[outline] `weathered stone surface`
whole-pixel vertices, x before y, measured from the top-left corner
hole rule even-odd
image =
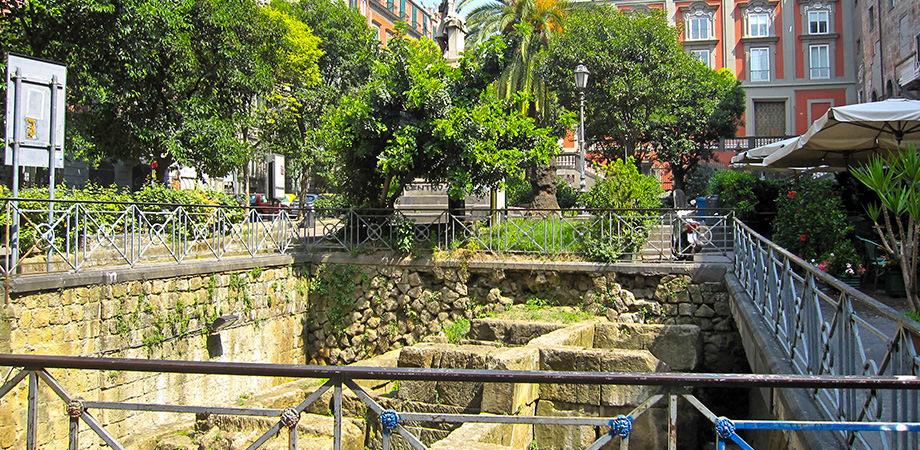
[[[599,348],[610,349],[618,348],[640,350],[647,350],[674,371],[691,371],[696,370],[699,364],[699,358],[701,346],[700,329],[693,325],[648,325],[632,324],[598,323],[596,327],[594,346]]]
[[[487,318],[489,319],[475,319],[471,321],[470,338],[483,341],[497,341],[512,345],[522,345],[539,336],[564,327],[564,324],[545,322],[529,322]]]

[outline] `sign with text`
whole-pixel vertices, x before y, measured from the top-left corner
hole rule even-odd
[[[55,168],[64,168],[65,107],[66,103],[66,67],[55,63],[13,54],[9,54],[7,60],[6,87],[6,120],[4,161],[6,165],[13,165],[14,140],[18,142],[18,162],[20,166],[41,167],[47,168],[49,164],[49,150],[53,142],[55,149]]]

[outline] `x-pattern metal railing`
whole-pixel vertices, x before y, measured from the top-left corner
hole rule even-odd
[[[622,259],[665,260],[685,259],[699,253],[731,255],[731,213],[661,210],[597,210],[475,209],[457,210],[435,209],[301,209],[200,205],[21,199],[2,199],[0,215],[4,228],[0,273],[10,276],[55,272],[79,272],[94,268],[182,262],[193,260],[289,253],[293,251],[406,251],[406,247],[445,250],[461,248],[482,252],[535,254],[549,256],[584,253],[586,247],[605,246]]]
[[[38,419],[40,381],[64,403],[69,422],[69,449],[79,449],[81,423],[87,426],[112,449],[124,448],[118,437],[110,432],[92,411],[110,410],[277,418],[246,448],[256,450],[281,433],[287,434],[288,448],[297,449],[297,427],[302,413],[332,389],[333,449],[342,448],[344,387],[350,390],[376,416],[383,448],[389,450],[396,434],[415,450],[427,449],[425,443],[409,428],[413,423],[454,424],[473,423],[585,426],[604,430],[587,449],[598,449],[618,440],[620,449],[627,449],[636,419],[663,402],[667,410],[668,449],[677,449],[679,401],[687,403],[709,423],[718,449],[732,443],[743,449],[753,448],[737,431],[746,430],[820,431],[833,430],[851,433],[872,431],[890,436],[915,437],[920,428],[919,422],[754,420],[733,420],[717,415],[688,391],[694,388],[719,387],[832,389],[842,391],[856,389],[891,390],[900,394],[916,393],[920,386],[919,377],[863,376],[743,375],[733,374],[566,372],[506,370],[391,368],[342,366],[312,366],[248,363],[209,362],[0,354],[0,367],[22,368],[0,387],[0,404],[8,400],[6,395],[27,379],[26,432],[26,449],[37,449],[38,433],[44,425]],[[356,380],[391,380],[443,382],[516,383],[646,386],[657,387],[661,392],[652,393],[629,413],[613,417],[448,413],[402,412],[384,408],[374,395],[358,384]],[[285,409],[273,408],[184,405],[156,403],[87,400],[75,397],[50,373],[48,369],[146,372],[194,374],[327,379],[300,402]]]
[[[736,219],[735,230],[735,272],[740,282],[750,295],[769,329],[773,332],[797,373],[809,375],[910,376],[920,375],[920,360],[916,347],[920,340],[920,326],[902,314],[838,280],[766,239]],[[908,422],[920,420],[920,393],[915,391],[892,393],[872,389],[844,390],[813,389],[810,393],[830,419],[841,421],[877,421]],[[920,437],[861,432],[848,430],[842,432],[852,447],[878,449],[920,449]]]

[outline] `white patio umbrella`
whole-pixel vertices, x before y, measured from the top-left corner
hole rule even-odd
[[[865,161],[874,154],[893,150],[902,145],[920,145],[920,101],[903,99],[890,99],[885,101],[856,104],[831,108],[821,117],[815,121],[796,143],[786,146],[764,158],[763,165],[775,167],[807,167],[824,165],[832,167],[844,167]]]
[[[790,145],[798,141],[799,137],[795,137],[786,139],[764,145],[739,153],[731,158],[731,164],[753,164],[761,163],[763,159],[787,145]]]

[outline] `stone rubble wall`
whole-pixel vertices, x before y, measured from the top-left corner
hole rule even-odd
[[[381,353],[420,342],[424,336],[439,333],[445,323],[482,316],[507,309],[510,305],[538,301],[548,306],[575,306],[617,322],[700,326],[704,359],[699,370],[717,372],[735,372],[745,367],[744,355],[730,312],[728,298],[721,275],[711,276],[702,281],[684,269],[672,273],[667,267],[646,266],[642,273],[623,273],[614,265],[595,271],[546,268],[512,269],[478,268],[471,264],[437,265],[336,263],[314,264],[310,270],[313,278],[312,307],[307,322],[309,362],[331,364],[347,364]],[[326,285],[347,284],[353,289],[344,296],[340,289],[333,295],[322,287]]]
[[[307,279],[291,266],[278,267],[102,285],[96,285],[13,295],[0,316],[0,352],[8,353],[170,359],[205,361],[250,361],[284,363],[304,363],[303,317],[307,304]],[[51,369],[51,373],[73,397],[91,400],[213,405],[233,405],[240,399],[283,381],[268,378],[120,372],[74,371]],[[46,385],[40,385],[38,416],[38,448],[67,448],[68,425],[63,404]],[[0,449],[25,448],[25,418],[28,386],[25,381],[0,401]],[[138,432],[180,419],[179,415],[97,410],[92,413],[106,429],[130,447],[130,438]],[[225,329],[209,335],[206,328],[217,316],[235,314],[240,318]],[[102,441],[85,426],[81,426],[80,447],[90,449]]]

